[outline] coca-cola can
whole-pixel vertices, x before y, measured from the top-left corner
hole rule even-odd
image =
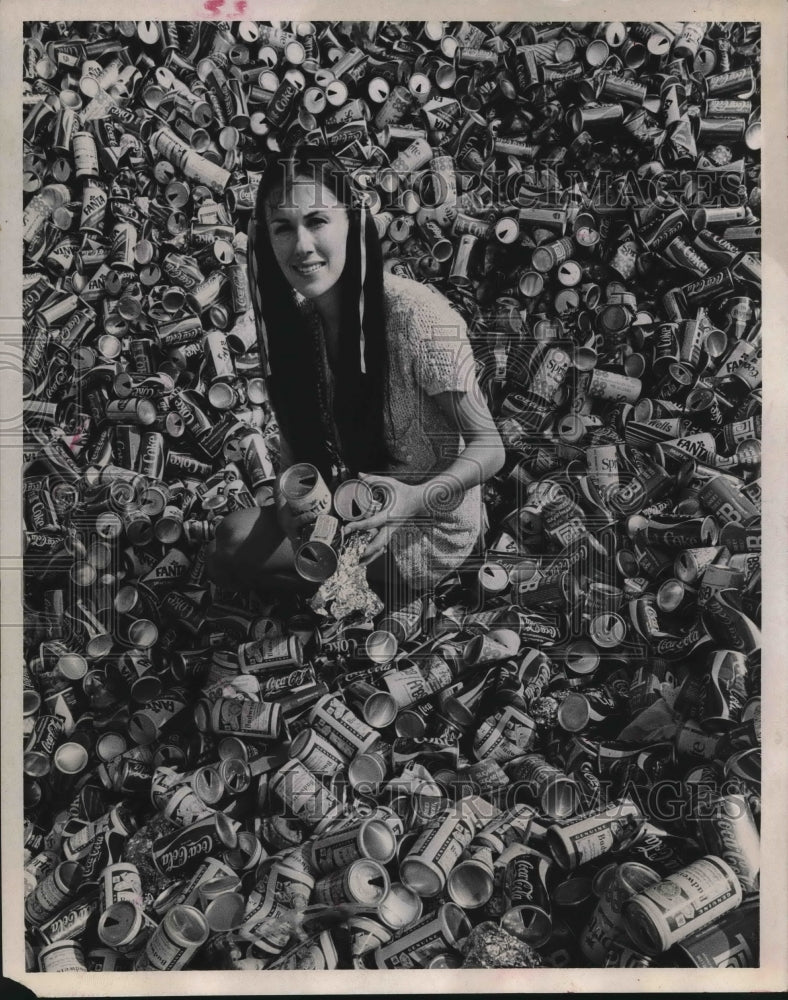
[[[747,799],[743,794],[731,794],[714,796],[708,803],[699,804],[697,821],[702,841],[708,851],[726,861],[735,872],[744,893],[757,892],[759,887],[760,855],[760,835]]]
[[[523,852],[512,858],[506,866],[504,880],[504,893],[507,909],[501,918],[501,928],[536,948],[548,942],[552,931],[551,904],[548,886],[552,865],[551,860],[533,849],[524,848]]]
[[[744,653],[733,650],[717,650],[710,654],[702,681],[699,708],[699,718],[703,727],[711,731],[719,731],[733,727],[740,721],[747,694],[746,682],[747,678],[747,657]]]
[[[215,813],[210,817],[183,829],[178,829],[154,840],[151,853],[154,866],[162,875],[177,875],[188,872],[199,864],[201,860],[223,848],[233,848],[237,841],[237,824],[229,819],[221,813]]]

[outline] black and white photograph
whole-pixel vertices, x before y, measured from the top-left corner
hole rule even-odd
[[[40,996],[285,993],[785,990],[787,986],[785,770],[786,350],[786,17],[783,3],[631,6],[563,2],[456,7],[386,4],[387,20],[366,20],[369,10],[237,2],[16,4],[3,16],[3,131],[0,458],[2,462],[3,976]]]

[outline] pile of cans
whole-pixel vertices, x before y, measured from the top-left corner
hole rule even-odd
[[[760,773],[760,27],[748,23],[26,22],[23,53],[24,221],[23,327],[25,610],[23,682],[27,961],[30,970],[435,968],[466,966],[757,966]],[[387,270],[436,285],[466,318],[480,382],[507,449],[505,469],[485,486],[487,525],[479,552],[431,593],[371,621],[318,616],[297,601],[220,591],[206,579],[204,549],[227,512],[272,502],[278,435],[260,368],[246,276],[246,229],[261,171],[271,153],[302,142],[327,144],[347,168],[378,226]],[[360,485],[345,486],[327,500],[300,556],[305,578],[322,581],[335,569],[337,524],[357,515]],[[294,487],[312,490],[312,470],[298,469]]]

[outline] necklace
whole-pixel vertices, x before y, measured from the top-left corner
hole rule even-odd
[[[312,337],[312,344],[318,377],[318,401],[325,443],[331,464],[331,470],[334,486],[348,478],[349,472],[340,454],[338,429],[334,417],[334,384],[330,374],[327,352],[320,318],[316,310],[310,310],[310,325]]]

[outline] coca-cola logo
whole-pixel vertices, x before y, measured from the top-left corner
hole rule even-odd
[[[509,894],[512,901],[516,899],[518,903],[533,900],[535,893],[535,880],[536,866],[533,861],[527,858],[519,858],[515,861],[509,881]]]
[[[163,872],[170,872],[183,867],[191,860],[199,857],[210,852],[213,846],[213,838],[207,834],[194,841],[174,846],[160,853],[156,858],[158,866]]]

